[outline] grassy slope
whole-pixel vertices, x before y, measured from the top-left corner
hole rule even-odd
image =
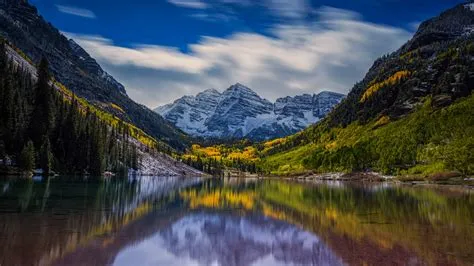
[[[261,164],[263,169],[274,174],[287,174],[309,170],[315,170],[319,172],[336,171],[351,171],[371,169],[387,173],[398,174],[410,174],[429,175],[435,173],[449,171],[456,171],[466,174],[473,174],[474,167],[474,95],[457,101],[450,106],[439,110],[432,110],[430,97],[426,99],[424,105],[419,107],[417,111],[399,120],[391,122],[387,117],[360,126],[356,121],[345,128],[335,128],[329,129],[322,124],[309,130],[314,137],[314,141],[308,144],[298,146],[286,152],[277,153],[264,158]]]

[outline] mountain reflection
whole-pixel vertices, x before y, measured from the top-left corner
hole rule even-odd
[[[474,261],[474,195],[472,190],[455,187],[412,187],[385,183],[371,184],[338,182],[306,183],[288,182],[277,180],[205,180],[158,177],[141,177],[143,178],[97,181],[61,179],[29,180],[7,179],[0,182],[0,244],[2,248],[0,265],[251,265],[388,265],[472,265]]]
[[[342,265],[342,261],[316,236],[295,226],[286,223],[261,216],[247,216],[241,217],[230,214],[220,213],[209,213],[201,212],[186,216],[135,246],[130,247],[120,252],[114,261],[114,265],[129,265],[132,261],[137,265],[192,265],[196,264],[203,265]]]

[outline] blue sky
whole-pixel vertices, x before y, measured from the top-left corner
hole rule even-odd
[[[238,81],[247,85],[269,100],[274,100],[278,97],[329,90],[347,93],[355,82],[361,79],[376,57],[395,50],[412,36],[418,23],[438,14],[442,11],[465,1],[457,0],[334,0],[153,0],[117,1],[103,0],[30,0],[45,18],[68,36],[73,38],[101,63],[104,69],[125,85],[130,97],[152,108],[172,101],[185,94],[194,94],[208,88],[224,89]]]

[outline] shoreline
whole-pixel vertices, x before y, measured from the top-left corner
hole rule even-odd
[[[270,175],[264,176],[256,175],[234,176],[229,178],[244,179],[270,179],[277,180],[300,181],[305,181],[309,182],[314,181],[337,181],[350,182],[373,183],[392,183],[408,185],[426,185],[449,186],[468,187],[466,188],[474,189],[474,177],[468,177],[458,176],[439,179],[433,179],[418,177],[395,176],[385,175],[375,172],[366,172],[344,173],[341,172],[337,173],[321,173],[323,174],[309,173],[296,175],[280,176],[274,176]]]
[[[210,175],[204,174],[192,176],[194,177],[207,178],[216,178],[248,180],[258,180],[262,179],[277,180],[313,182],[320,181],[336,181],[349,182],[372,183],[390,183],[408,185],[421,185],[425,186],[429,185],[465,187],[470,189],[474,189],[474,177],[471,176],[467,177],[458,176],[441,179],[431,179],[419,177],[395,176],[386,175],[376,172],[357,172],[351,173],[336,172],[332,173],[307,173],[281,176],[275,175],[244,174],[220,177],[213,177]],[[13,167],[8,169],[8,167],[6,168],[0,169],[0,177],[6,177],[31,178],[36,175],[28,174]],[[169,175],[174,177],[187,178],[192,177],[185,175]],[[146,175],[135,175],[144,177],[157,176],[165,176],[163,175]],[[111,178],[106,176],[102,176],[102,178]],[[73,175],[77,177],[81,175]]]

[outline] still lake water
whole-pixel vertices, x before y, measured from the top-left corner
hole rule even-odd
[[[468,189],[448,187],[415,187],[387,184],[342,183],[338,182],[304,183],[270,180],[240,181],[231,179],[211,180],[141,177],[143,178],[99,181],[65,178],[27,180],[0,178],[0,265],[240,265],[474,265],[474,192]]]

